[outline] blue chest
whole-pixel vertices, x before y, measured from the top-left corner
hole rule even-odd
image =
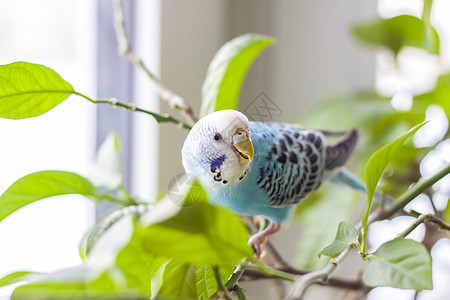
[[[246,177],[241,182],[224,186],[213,187],[209,191],[211,201],[225,207],[227,207],[239,214],[252,216],[259,215],[263,215],[274,221],[279,222],[285,221],[289,216],[294,206],[274,207],[270,205],[269,197],[265,190],[261,189],[257,184],[258,178],[258,174],[267,163],[268,159],[267,155],[270,151],[270,142],[277,132],[269,126],[261,126],[260,123],[253,123],[252,121],[250,128],[252,132],[252,141],[254,145],[255,152],[252,164]]]

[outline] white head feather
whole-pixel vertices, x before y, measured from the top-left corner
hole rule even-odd
[[[249,140],[250,138],[249,121],[245,115],[235,110],[222,110],[208,115],[199,120],[193,127],[185,140],[182,151],[182,161],[186,172],[191,174],[198,178],[203,185],[208,186],[228,184],[239,182],[246,173],[250,165],[251,159],[243,160],[239,151],[234,147],[233,142],[236,142],[236,134],[243,131]]]

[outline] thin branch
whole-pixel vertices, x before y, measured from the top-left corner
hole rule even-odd
[[[333,259],[321,270],[311,272],[302,276],[297,280],[289,291],[287,295],[284,300],[290,300],[301,299],[304,293],[309,286],[315,283],[321,282],[328,279],[332,272],[336,269],[337,265],[343,261],[348,255],[353,247],[351,246],[346,248],[343,252],[334,259]]]
[[[391,206],[386,209],[380,209],[376,211],[369,216],[368,225],[376,221],[385,219],[389,218],[402,209],[410,202],[441,179],[450,173],[450,163],[438,172],[432,176],[426,179],[420,179],[417,183],[398,198]]]
[[[351,290],[369,289],[371,288],[367,286],[360,280],[351,280],[337,277],[333,277],[325,281],[321,281],[313,282],[313,284],[317,284],[325,286]],[[277,279],[280,277],[275,277],[270,275],[264,274],[258,271],[251,269],[246,269],[243,275],[242,280],[248,280],[271,279]],[[304,275],[312,272],[299,269],[291,268],[289,269],[279,269],[277,270],[296,275]]]
[[[221,299],[231,300],[231,299],[228,295],[228,291],[226,287],[224,285],[221,279],[219,268],[220,267],[216,266],[213,268],[215,277],[218,287],[217,295],[218,295],[220,300]]]
[[[235,284],[233,288],[233,293],[236,297],[239,300],[247,300],[246,294],[245,290],[242,287],[241,288],[239,284]]]
[[[144,71],[147,76],[150,80],[162,100],[166,101],[172,109],[178,109],[188,123],[191,127],[195,124],[197,120],[190,105],[182,98],[164,86],[158,77],[156,77],[145,64],[142,59],[133,52],[128,38],[126,34],[124,17],[123,13],[122,0],[113,0],[114,25],[119,46],[118,47],[119,56],[120,55],[125,57],[137,67]]]
[[[283,270],[270,268],[262,262],[261,261],[257,261],[254,265],[247,266],[247,270],[256,270],[269,277],[275,278],[286,279],[284,280],[294,281],[296,278],[296,276],[290,273],[284,272]]]
[[[182,128],[190,130],[191,126],[188,125],[173,117],[169,115],[163,115],[159,114],[137,107],[135,104],[131,103],[128,104],[121,102],[114,98],[98,100],[95,100],[81,93],[77,92],[73,92],[72,94],[82,97],[94,104],[106,104],[110,105],[114,107],[121,107],[126,109],[130,111],[136,111],[141,112],[147,114],[151,116],[159,123],[173,123]]]
[[[450,231],[450,224],[447,223],[433,214],[421,214],[413,210],[408,210],[408,214],[413,216],[417,218],[410,226],[397,236],[407,237],[406,236],[422,223],[431,222],[436,224],[439,228],[443,230]]]
[[[248,266],[249,260],[247,259],[243,259],[236,268],[234,272],[229,279],[225,285],[225,286],[227,290],[231,290],[238,282],[247,266]]]
[[[410,226],[403,231],[396,236],[398,237],[405,237],[408,235],[421,224],[425,222],[431,215],[423,214],[424,215],[420,215],[417,219],[412,222]]]

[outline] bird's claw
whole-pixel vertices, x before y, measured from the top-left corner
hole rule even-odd
[[[264,236],[256,234],[249,239],[248,244],[251,245],[255,252],[255,254],[256,258],[260,258],[262,253],[261,246],[266,242],[267,238]]]

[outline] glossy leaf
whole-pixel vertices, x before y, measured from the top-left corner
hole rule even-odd
[[[359,245],[358,239],[359,235],[356,229],[353,224],[347,221],[343,221],[339,223],[339,224],[335,239],[331,244],[323,249],[318,255],[319,259],[321,255],[325,255],[333,258],[337,256],[344,250],[352,244]]]
[[[237,263],[244,258],[252,256],[252,249],[247,245],[248,237],[246,228],[238,216],[221,208],[210,205],[206,203],[199,203],[192,206],[182,208],[179,213],[167,220],[141,229],[144,246],[147,251],[157,256],[165,256],[185,262],[204,264],[232,264]]]
[[[400,136],[386,145],[381,148],[372,155],[369,159],[366,165],[364,173],[365,173],[365,179],[367,191],[368,199],[372,199],[377,185],[386,167],[409,137],[419,130],[420,128],[426,124],[426,121],[417,125],[412,128],[406,133]]]
[[[218,288],[217,281],[214,272],[213,266],[209,265],[196,265],[196,278],[197,294],[200,299],[207,299],[217,292]],[[220,276],[223,283],[226,283],[234,271],[235,269],[235,265],[221,265],[219,269]]]
[[[139,229],[146,250],[157,256],[164,256],[177,259],[183,262],[205,264],[234,264],[245,258],[253,255],[251,247],[247,245],[248,236],[246,227],[238,216],[224,209],[208,204],[206,200],[206,193],[198,183],[189,178],[185,178],[170,188],[168,195],[156,204],[154,208],[145,213],[140,217],[139,222],[143,227]],[[189,202],[187,207],[185,200]]]
[[[128,287],[139,291],[140,295],[148,299],[151,297],[151,280],[154,275],[163,264],[167,262],[167,258],[157,257],[145,251],[142,246],[141,238],[135,231],[130,241],[117,255],[115,266],[120,269],[126,281]]]
[[[32,299],[102,299],[141,299],[137,292],[120,284],[120,280],[117,280],[117,274],[111,273],[107,271],[98,271],[86,266],[80,266],[42,276],[38,279],[27,284],[20,286],[14,290],[11,300]]]
[[[164,299],[164,297],[169,297],[177,299],[197,299],[196,280],[196,273],[195,264],[184,264],[174,261],[169,261],[164,267],[162,275],[162,281],[158,289],[157,295],[155,299]]]
[[[238,105],[238,98],[241,85],[250,66],[259,54],[268,46],[274,43],[274,39],[270,37],[257,34],[245,34],[230,41],[223,45],[209,65],[206,78],[202,88],[202,102],[200,110],[200,116],[204,116],[215,111],[227,109],[236,109]]]
[[[1,278],[0,279],[0,287],[1,287],[24,281],[28,281],[34,277],[41,275],[42,274],[26,271],[18,271],[11,273]]]
[[[365,173],[365,178],[367,193],[367,205],[362,220],[362,252],[365,252],[366,243],[367,223],[375,190],[378,183],[386,167],[409,137],[419,130],[419,129],[427,123],[423,122],[413,127],[407,132],[384,146],[374,153],[369,159],[366,165],[364,173]]]
[[[0,221],[24,206],[43,199],[55,196],[73,194],[80,194],[92,200],[97,201],[101,200],[102,196],[89,180],[75,173],[63,171],[42,171],[27,175],[18,180],[9,187],[0,197]]]
[[[95,244],[113,225],[117,223],[124,218],[128,218],[137,217],[149,210],[154,206],[151,205],[142,204],[140,205],[134,205],[118,209],[111,212],[105,216],[99,219],[93,227],[87,233],[80,244],[80,252],[82,259],[88,256],[92,248]]]
[[[421,244],[415,241],[401,238],[398,238],[381,245],[375,253],[369,255],[369,261],[364,276],[364,282],[370,286],[388,286],[406,289],[413,289],[417,291],[428,289],[432,289],[431,262],[431,258],[425,247]]]
[[[74,93],[73,87],[59,76],[56,72],[46,67],[41,65],[22,62],[17,62],[5,65],[0,65],[0,118],[21,119],[38,116],[47,112],[52,109],[63,101],[69,96]]]
[[[353,27],[353,35],[359,40],[369,45],[386,47],[390,49],[397,55],[404,46],[410,46],[423,49],[433,54],[439,54],[439,37],[435,29],[431,27],[431,31],[428,36],[423,22],[419,18],[408,15],[401,15],[388,19],[378,19],[368,23],[358,24]]]

